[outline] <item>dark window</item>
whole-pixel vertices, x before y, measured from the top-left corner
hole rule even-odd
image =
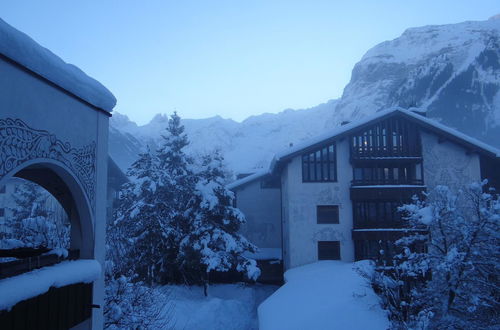
[[[337,177],[336,162],[336,149],[334,144],[324,147],[315,151],[302,156],[302,170],[303,182],[327,182],[336,181]]]
[[[4,208],[0,208],[0,217],[4,217],[5,213],[5,209]]]
[[[0,194],[4,194],[6,191],[6,187],[4,186],[6,185],[0,187]]]
[[[340,260],[340,242],[338,241],[318,241],[318,260]]]
[[[338,224],[339,222],[339,206],[337,205],[318,205],[317,208],[317,223],[320,224]]]
[[[398,118],[392,118],[378,123],[358,133],[351,137],[351,155],[354,157],[368,157],[380,156],[384,157],[403,156],[421,156],[419,134],[415,125]]]

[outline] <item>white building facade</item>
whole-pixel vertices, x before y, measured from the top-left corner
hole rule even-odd
[[[65,304],[52,304],[42,303],[41,307],[58,308],[62,310],[70,305],[81,309],[55,314],[57,310],[40,314],[30,307],[40,303],[35,299],[32,305],[21,302],[6,310],[0,310],[0,328],[34,328],[24,321],[39,317],[35,323],[38,327],[57,328],[73,327],[101,329],[103,325],[104,281],[103,271],[105,252],[106,197],[108,152],[108,121],[116,100],[106,88],[74,66],[68,64],[21,32],[0,20],[0,188],[15,176],[35,182],[51,193],[65,209],[71,222],[71,249],[77,251],[77,259],[86,259],[86,262],[74,264],[94,265],[102,271],[90,285],[90,290],[82,282],[82,293],[90,303],[79,306],[84,299],[74,296],[77,286],[69,288],[47,287],[48,292],[40,295],[50,300],[62,290],[68,299]],[[62,315],[58,326],[41,323],[52,321],[45,314]],[[8,281],[16,279],[9,276]]]
[[[398,206],[410,202],[412,197],[438,185],[458,187],[487,178],[492,186],[500,188],[500,151],[416,113],[399,109],[390,109],[360,121],[341,126],[331,132],[310,142],[276,155],[268,170],[246,177],[231,184],[230,188],[236,193],[238,206],[249,219],[245,234],[259,247],[267,248],[281,243],[284,270],[321,260],[330,259],[348,261],[367,259],[389,258],[393,252],[393,242],[403,235],[403,222],[397,210]],[[259,241],[252,238],[262,236],[260,222],[266,222],[270,228],[281,228],[281,233],[275,233],[266,241]],[[385,250],[386,256],[379,255],[380,250]]]

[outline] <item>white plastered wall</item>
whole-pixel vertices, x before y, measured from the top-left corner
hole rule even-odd
[[[246,218],[247,222],[241,229],[241,233],[249,240],[260,248],[281,248],[280,199],[280,188],[261,188],[261,180],[255,180],[244,185],[237,187],[235,190],[237,198],[237,207],[242,211]]]
[[[349,161],[349,146],[347,138],[337,142],[337,182],[315,183],[302,183],[302,167],[301,156],[294,157],[282,171],[282,195],[285,269],[288,269],[317,261],[317,241],[340,241],[340,253],[342,261],[354,261],[354,246],[352,238],[352,204],[350,198],[350,185],[352,178],[352,168]],[[317,224],[316,211],[317,205],[339,205],[339,224]]]
[[[438,136],[429,132],[422,131],[421,134],[424,177],[424,181],[429,190],[438,185],[446,185],[454,189],[462,187],[473,182],[479,182],[481,179],[480,164],[480,158],[478,154],[474,153],[468,153],[466,149],[459,145],[447,140],[440,140]]]
[[[104,244],[106,212],[107,163],[108,128],[108,117],[105,113],[98,111],[81,101],[67,94],[42,80],[7,61],[0,59],[0,119],[10,118],[15,119],[20,119],[31,128],[50,132],[59,140],[70,143],[71,147],[80,148],[94,142],[96,143],[96,161],[95,204],[93,208],[89,208],[91,213],[87,225],[92,227],[93,237],[82,237],[87,246],[91,245],[89,250],[84,252],[85,257],[94,258],[104,266]],[[101,330],[103,322],[102,313],[104,289],[104,275],[94,283],[94,304],[100,305],[102,309],[93,309],[92,328]],[[81,200],[75,200],[82,205],[87,201]]]

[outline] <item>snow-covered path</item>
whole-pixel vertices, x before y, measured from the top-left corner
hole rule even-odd
[[[193,287],[171,285],[160,288],[163,292],[167,292],[170,296],[169,303],[173,307],[172,316],[172,323],[174,323],[174,329],[185,330],[218,330],[222,329],[227,330],[243,330],[258,329],[257,310],[258,305],[276,290],[279,286],[254,284],[256,285],[234,284],[219,284],[210,286],[209,291],[209,297],[204,297],[202,287],[192,286]]]
[[[307,329],[314,330],[349,329],[354,330],[361,329],[382,330],[390,328],[386,313],[380,307],[378,298],[369,285],[368,281],[360,275],[352,266],[362,267],[367,272],[370,268],[367,262],[348,263],[337,261],[321,261],[316,263],[292,269],[285,273],[286,284],[279,289],[260,305],[258,310],[260,330],[298,330]]]

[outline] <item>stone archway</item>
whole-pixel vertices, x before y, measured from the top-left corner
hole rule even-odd
[[[95,143],[79,148],[73,148],[69,143],[65,143],[57,139],[55,135],[43,130],[33,129],[19,119],[0,119],[0,185],[4,184],[12,177],[17,177],[31,181],[43,187],[55,197],[66,211],[71,222],[71,248],[80,250],[80,258],[94,258],[94,221],[93,217],[95,205],[95,180],[96,166]]]

